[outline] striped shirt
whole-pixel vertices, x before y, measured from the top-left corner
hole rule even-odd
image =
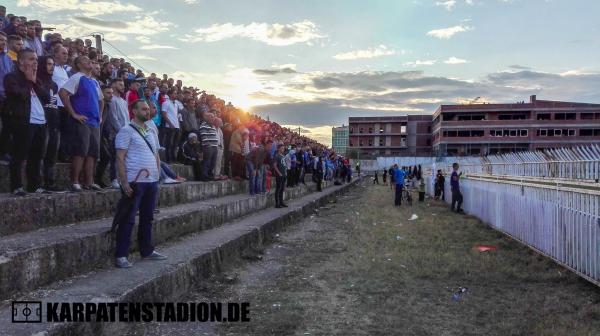
[[[152,147],[152,151],[148,146],[140,134],[133,128],[129,124],[122,128],[118,133],[115,140],[115,146],[117,150],[122,149],[127,150],[125,158],[125,166],[128,182],[133,182],[141,169],[147,169],[150,174],[146,179],[142,174],[136,182],[145,183],[159,181],[159,172],[155,153],[157,153],[157,145],[155,142],[155,136],[151,133],[155,132],[149,128],[143,129],[132,123],[133,126],[140,130],[148,142]]]
[[[218,146],[218,142],[219,142],[216,129],[211,125],[205,121],[200,125],[199,131],[200,139],[203,147],[204,146],[214,146],[214,147]]]

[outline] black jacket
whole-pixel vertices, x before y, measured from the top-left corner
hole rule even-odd
[[[45,91],[39,84],[33,83],[26,79],[25,74],[18,69],[17,70],[6,75],[4,79],[4,83],[6,95],[6,109],[5,111],[13,127],[23,127],[29,125],[31,105],[31,89],[33,88],[43,107],[44,106],[50,103],[50,98],[49,91]]]

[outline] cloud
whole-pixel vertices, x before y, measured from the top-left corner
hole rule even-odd
[[[180,49],[178,48],[173,46],[161,45],[145,45],[140,47],[141,50],[147,50],[164,49]]]
[[[455,57],[451,57],[443,62],[446,64],[453,65],[469,63],[469,61]]]
[[[441,2],[436,2],[435,5],[438,6],[442,6],[446,8],[446,10],[451,11],[456,4],[458,2],[455,0],[449,0]]]
[[[102,32],[111,31],[116,33],[125,34],[148,35],[153,35],[157,33],[165,32],[176,25],[168,21],[162,19],[158,20],[153,15],[143,15],[142,14],[133,16],[130,21],[113,21],[105,20],[83,16],[75,16],[70,19],[73,23],[90,29],[94,29]]]
[[[21,0],[17,2],[17,7],[29,7],[31,6],[45,12],[72,11],[83,13],[88,16],[97,16],[107,14],[130,12],[139,12],[143,10],[139,7],[131,4],[124,4],[118,1],[92,1],[88,0],[84,1],[74,0],[47,0],[39,1]]]
[[[152,42],[151,41],[149,37],[145,36],[138,36],[134,38],[139,42],[144,44],[148,44]]]
[[[455,34],[463,32],[466,32],[473,29],[472,27],[466,26],[461,24],[456,26],[445,28],[432,30],[428,32],[427,33],[428,36],[434,37],[440,39],[449,39],[455,35]]]
[[[362,50],[357,50],[338,54],[332,57],[335,59],[340,60],[370,59],[378,57],[394,55],[396,54],[396,51],[392,49],[388,49],[385,45],[381,45],[374,48],[370,48]]]
[[[285,68],[265,69],[254,69],[253,72],[258,75],[268,75],[287,74],[294,74],[298,72],[294,69],[290,67],[283,67]]]
[[[310,21],[306,20],[305,21],[288,24],[282,24],[276,23],[272,24],[264,23],[255,23],[236,25],[231,23],[217,24],[204,28],[199,28],[194,31],[195,35],[188,35],[180,41],[203,42],[214,42],[237,37],[247,38],[275,46],[286,46],[301,43],[306,43],[323,37],[318,31],[316,24]]]
[[[417,61],[407,62],[403,63],[404,66],[416,67],[421,66],[428,66],[435,65],[437,62],[437,60],[415,60]]]
[[[526,66],[518,65],[510,65],[509,68],[519,70],[530,70],[531,68]]]

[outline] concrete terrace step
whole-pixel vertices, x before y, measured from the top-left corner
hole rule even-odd
[[[113,264],[114,234],[109,232],[112,222],[112,218],[97,220],[17,234],[0,238],[0,299],[5,299],[19,292],[27,291],[52,282],[99,267],[103,267]],[[174,206],[162,210],[155,217],[153,225],[153,236],[155,244],[163,243],[191,233],[194,233],[221,225],[227,222],[274,205],[274,194],[251,196],[244,193]],[[291,199],[302,196],[315,189],[315,185],[311,183],[306,186],[286,190],[285,199]],[[137,249],[136,240],[137,234],[133,234],[132,250]]]
[[[112,216],[120,196],[120,190],[106,189],[100,192],[58,193],[48,195],[32,195],[25,197],[15,197],[9,194],[0,194],[0,237],[11,234],[55,226]],[[172,185],[161,185],[159,194],[158,207],[165,207],[233,194],[246,192],[248,182],[228,181],[202,182],[188,182]]]
[[[56,185],[66,189],[70,184],[70,163],[58,163],[56,166]],[[9,180],[9,165],[0,165],[0,193],[11,192]],[[192,167],[181,164],[171,164],[170,167],[179,175],[189,180],[193,180],[193,171]],[[105,177],[105,183],[109,183],[108,168]],[[24,175],[24,183],[27,181]]]
[[[172,301],[189,292],[197,282],[220,270],[224,264],[238,257],[246,248],[267,243],[275,232],[310,214],[312,210],[345,190],[358,180],[348,184],[329,188],[320,193],[312,193],[289,203],[290,207],[282,209],[268,209],[226,225],[220,226],[183,239],[172,245],[159,247],[161,251],[170,257],[166,260],[157,262],[134,260],[134,267],[130,269],[106,269],[73,278],[49,288],[42,289],[30,293],[19,299],[26,300],[39,300],[46,302],[161,302]],[[51,323],[25,324],[11,323],[12,310],[9,304],[5,304],[0,311],[0,335],[112,335],[125,334],[128,325],[119,323]],[[42,316],[45,316],[45,303],[43,307]]]

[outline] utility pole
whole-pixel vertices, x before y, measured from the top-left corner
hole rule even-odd
[[[102,39],[101,35],[97,34],[92,36],[95,38],[96,44],[96,48],[101,54],[102,52]]]

